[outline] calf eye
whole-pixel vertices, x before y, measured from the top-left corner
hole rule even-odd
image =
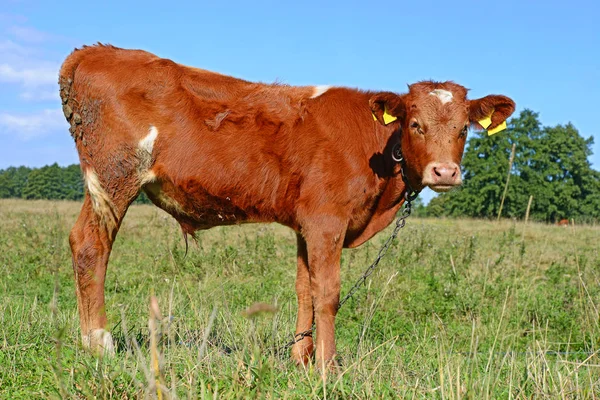
[[[414,119],[410,122],[410,128],[415,129],[419,134],[423,135],[424,133],[418,122]]]
[[[461,131],[459,135],[459,138],[463,138],[467,136],[468,131],[468,127],[466,124],[463,129]]]

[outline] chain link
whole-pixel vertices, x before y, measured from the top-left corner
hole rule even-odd
[[[407,218],[411,215],[412,209],[412,202],[418,196],[418,192],[413,191],[407,184],[407,190],[405,194],[405,199],[406,201],[402,213],[396,220],[394,229],[389,237],[380,249],[373,263],[369,266],[344,297],[340,301],[338,305],[338,310],[365,284],[367,279],[374,271],[383,257],[384,257],[392,243],[397,236],[400,230],[405,226]],[[295,334],[293,338],[289,343],[285,344],[281,350],[286,350],[302,340],[306,337],[312,337],[315,326],[314,321],[311,329]]]

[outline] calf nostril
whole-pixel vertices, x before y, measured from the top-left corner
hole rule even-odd
[[[436,175],[440,177],[441,177],[441,175],[438,171],[436,167],[433,167],[433,170]]]
[[[457,172],[455,168],[452,174],[453,179],[455,177]]]

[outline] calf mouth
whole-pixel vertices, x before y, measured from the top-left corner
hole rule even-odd
[[[436,162],[429,162],[423,171],[421,183],[423,187],[428,187],[434,191],[440,193],[448,192],[452,189],[461,185],[462,183],[462,178],[460,168],[458,163],[448,161]]]
[[[431,184],[426,186],[430,187],[429,188],[438,193],[444,193],[449,191],[455,188],[460,186],[460,184],[455,185],[449,184]]]

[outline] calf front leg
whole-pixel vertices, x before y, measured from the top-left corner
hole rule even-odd
[[[312,329],[313,319],[313,305],[311,293],[310,278],[308,263],[308,258],[306,242],[300,234],[297,234],[297,270],[296,289],[298,305],[298,309],[296,329],[296,335]],[[311,336],[306,336],[292,346],[292,357],[298,364],[307,365],[313,352],[313,340]]]
[[[340,261],[346,227],[340,221],[331,218],[326,219],[305,233],[308,255],[310,279],[310,286],[316,324],[316,346],[315,357],[317,366],[323,369],[329,366],[334,360],[336,354],[335,337],[335,319],[338,309],[340,293]]]

